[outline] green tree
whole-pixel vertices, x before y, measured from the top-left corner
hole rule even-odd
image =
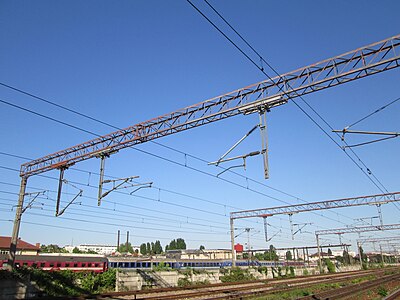
[[[84,252],[80,251],[77,247],[75,247],[72,252],[72,253],[79,254]]]
[[[155,243],[153,242],[151,242],[151,254],[155,254]]]
[[[128,246],[127,248],[126,243],[121,244],[119,247],[119,252],[122,253],[134,253],[133,248],[130,242],[128,242]]]
[[[326,258],[325,261],[325,263],[328,269],[328,273],[335,273],[336,269],[335,271],[335,266],[329,258]]]
[[[345,250],[343,252],[343,263],[346,264],[350,265],[351,263],[350,257],[349,253]]]
[[[147,253],[147,248],[145,243],[142,243],[140,246],[140,252],[142,255],[146,255]]]
[[[155,245],[154,243],[154,248],[155,254],[161,254],[163,251],[163,249],[159,240],[156,240]]]
[[[286,260],[292,260],[292,255],[291,251],[288,250],[286,253]]]
[[[176,250],[177,248],[177,244],[175,239],[171,241],[168,248],[170,250]]]
[[[186,244],[184,240],[185,239],[179,238],[178,238],[176,242],[177,249],[186,249]]]
[[[147,242],[146,246],[146,250],[147,254],[151,254],[151,246],[149,242]]]
[[[206,247],[202,245],[201,244],[199,249],[202,250],[206,249],[204,248]]]
[[[328,256],[332,256],[332,252],[330,248],[329,247],[327,252]]]
[[[45,253],[65,253],[69,252],[65,249],[55,244],[50,244],[48,245],[41,245],[40,250],[40,252]]]

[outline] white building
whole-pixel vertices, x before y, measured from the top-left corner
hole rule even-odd
[[[64,247],[68,252],[72,253],[75,247],[84,252],[93,251],[99,254],[104,255],[109,255],[116,252],[117,251],[117,247],[114,245],[98,245],[82,244],[84,245],[72,246],[68,245]]]

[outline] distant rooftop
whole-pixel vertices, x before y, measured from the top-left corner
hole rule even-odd
[[[41,248],[36,246],[19,239],[17,242],[17,249],[20,250],[32,250],[39,251],[40,249]],[[0,236],[0,249],[9,249],[11,244],[11,237]]]

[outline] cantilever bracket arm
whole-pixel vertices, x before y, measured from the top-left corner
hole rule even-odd
[[[312,225],[312,223],[304,223],[302,224],[293,224],[293,226],[299,226],[299,229],[294,232],[293,235],[294,235],[302,231],[303,228],[308,225]]]
[[[44,195],[46,191],[42,191],[40,192],[26,193],[24,194],[25,196],[30,195],[34,195],[34,196],[31,200],[26,206],[25,208],[22,208],[21,214],[23,214],[28,208],[32,208],[32,206],[34,202],[37,198],[40,195]]]
[[[382,132],[368,131],[348,130],[348,126],[342,130],[332,130],[332,132],[338,133],[342,133],[342,137],[341,138],[343,142],[344,140],[346,132],[347,133],[355,134],[374,135],[378,135],[387,136],[382,138],[381,138],[360,143],[352,145],[347,145],[342,148],[349,148],[361,146],[370,144],[390,139],[395,138],[400,136],[400,132]]]
[[[83,192],[83,190],[68,182],[67,180],[63,179],[62,181],[63,183],[71,185],[74,188],[78,190],[79,190],[78,194],[74,196],[74,197],[60,212],[59,209],[60,201],[57,201],[56,213],[55,216],[57,217],[62,215],[66,210],[77,198],[82,196]]]
[[[102,185],[106,183],[113,183],[113,187],[109,190],[101,194],[101,192],[99,189],[99,196],[98,200],[99,206],[101,201],[101,200],[113,191],[120,189],[137,186],[139,184],[129,184],[128,186],[124,186],[124,184],[130,183],[134,180],[133,179],[139,178],[139,176],[131,176],[131,177],[115,179],[116,180],[104,180],[101,182],[101,186]]]
[[[243,157],[244,156],[240,156],[226,159],[224,158],[231,152],[252,133],[254,132],[259,125],[256,125],[248,132],[238,141],[227,151],[216,161],[208,163],[208,165],[215,165],[217,166],[222,162],[230,161],[236,159]]]
[[[132,186],[132,187],[137,186],[139,186],[136,189],[131,192],[130,191],[130,195],[134,194],[137,191],[143,188],[151,188],[153,183],[154,182],[147,182],[149,183],[144,183],[133,185]]]

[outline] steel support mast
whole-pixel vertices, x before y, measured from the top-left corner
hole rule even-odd
[[[265,111],[285,103],[294,98],[392,69],[400,67],[400,34],[360,48],[287,73],[234,91],[147,121],[139,123],[83,143],[31,161],[21,165],[20,174],[22,178],[21,189],[26,186],[28,177],[56,169],[62,170],[74,164],[97,156],[102,153],[114,153],[119,150],[162,137],[241,114],[248,114]],[[10,252],[10,262],[13,267],[15,254],[13,243],[18,237],[21,214],[17,208]],[[25,193],[21,193],[18,205],[22,207]],[[266,153],[263,162],[267,163]]]

